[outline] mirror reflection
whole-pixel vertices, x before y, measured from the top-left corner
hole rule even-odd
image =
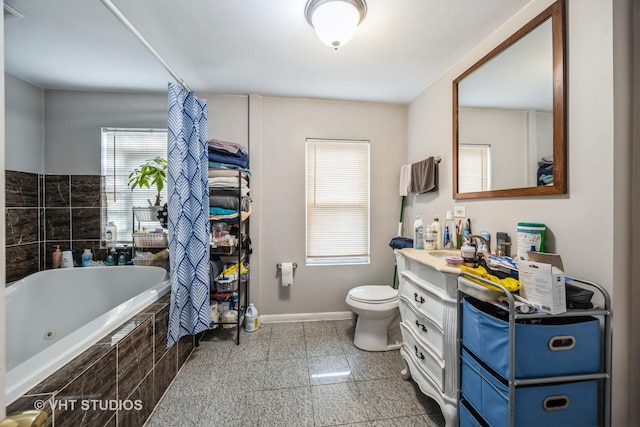
[[[553,6],[532,21],[454,81],[454,198],[467,198],[564,193],[564,108],[562,52],[562,32],[555,29],[554,25],[561,25],[561,14],[554,17],[553,10],[560,11],[560,6]]]

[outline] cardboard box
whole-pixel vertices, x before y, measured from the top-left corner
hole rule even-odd
[[[519,276],[521,287],[520,295],[524,298],[538,309],[551,314],[558,314],[566,312],[566,302],[565,279],[564,272],[551,264],[521,260],[518,262]]]

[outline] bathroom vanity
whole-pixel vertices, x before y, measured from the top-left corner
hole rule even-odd
[[[454,252],[448,251],[430,251],[407,248],[395,252],[399,274],[399,304],[401,315],[401,328],[403,343],[400,351],[405,365],[402,374],[404,379],[412,377],[419,386],[422,392],[438,402],[445,418],[447,427],[457,426],[458,421],[457,404],[458,372],[458,361],[456,337],[457,333],[457,276],[460,272],[459,268],[447,264],[444,257]]]

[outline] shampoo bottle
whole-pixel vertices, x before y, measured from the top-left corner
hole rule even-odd
[[[439,216],[435,214],[433,222],[431,225],[434,243],[434,249],[440,249],[442,248],[442,244],[441,235],[442,235],[440,222],[439,221]]]
[[[105,244],[106,248],[115,247],[117,243],[117,228],[114,222],[110,221],[107,226],[105,232]]]
[[[81,266],[84,267],[88,266],[88,265],[93,259],[93,255],[91,251],[92,250],[88,248],[86,249],[85,249],[82,255],[81,262]]]
[[[59,245],[56,245],[56,249],[52,254],[52,268],[58,268],[61,266],[62,260],[62,252],[60,249]]]
[[[421,215],[417,215],[414,224],[414,230],[413,249],[424,249],[423,242],[423,225]]]
[[[455,249],[455,245],[454,241],[455,237],[455,229],[453,213],[452,211],[446,211],[446,217],[444,233],[443,244],[443,248],[448,249]]]

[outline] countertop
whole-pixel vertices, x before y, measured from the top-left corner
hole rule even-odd
[[[410,248],[405,248],[398,251],[401,254],[413,260],[433,268],[440,272],[458,275],[461,271],[459,266],[448,264],[445,260],[445,256],[460,256],[460,250],[421,250]]]

